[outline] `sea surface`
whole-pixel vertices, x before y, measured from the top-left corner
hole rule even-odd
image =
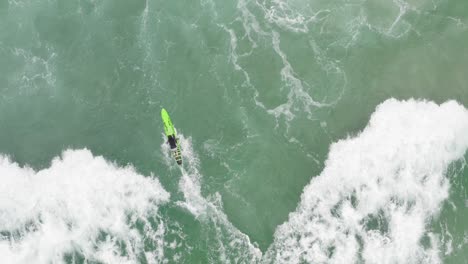
[[[468,38],[468,0],[57,0],[0,0],[0,263],[338,263],[468,263]],[[171,157],[160,116],[162,106],[167,109],[177,129],[183,153],[183,166],[178,166]]]

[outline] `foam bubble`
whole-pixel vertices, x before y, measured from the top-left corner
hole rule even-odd
[[[351,263],[355,262],[376,263],[440,263],[440,238],[427,230],[431,217],[437,216],[442,202],[447,198],[450,184],[445,174],[449,164],[463,157],[468,147],[468,111],[456,102],[452,101],[440,105],[430,102],[410,100],[402,101],[391,99],[378,106],[364,131],[355,137],[342,140],[332,145],[329,154],[325,169],[305,187],[297,210],[290,214],[288,221],[277,228],[274,242],[266,254],[266,261],[280,263]]]
[[[107,263],[118,263],[133,262],[147,252],[146,244],[153,243],[151,251],[155,259],[162,259],[162,243],[164,231],[164,222],[156,217],[159,205],[168,201],[169,195],[155,178],[141,176],[130,166],[120,167],[107,161],[102,157],[94,157],[90,151],[85,150],[67,150],[59,157],[54,159],[49,168],[37,171],[27,167],[21,167],[4,156],[0,156],[0,254],[5,263],[63,263],[68,256]]]

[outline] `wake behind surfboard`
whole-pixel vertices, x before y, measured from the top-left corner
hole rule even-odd
[[[167,111],[163,108],[161,111],[161,116],[162,120],[163,120],[165,133],[167,137],[168,143],[170,145],[171,153],[173,157],[176,161],[178,165],[182,165],[182,160],[181,149],[179,141],[177,137],[177,133],[175,127],[174,127]]]

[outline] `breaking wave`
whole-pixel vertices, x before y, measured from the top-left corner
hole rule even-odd
[[[163,260],[164,222],[158,215],[158,207],[169,200],[169,193],[165,191],[156,178],[143,176],[137,173],[133,167],[120,167],[99,156],[93,156],[89,150],[65,150],[61,156],[54,159],[49,168],[36,171],[27,167],[22,167],[5,156],[0,156],[0,254],[4,263],[68,263],[82,260],[110,263],[135,263],[144,258],[150,263]]]
[[[468,112],[464,107],[453,101],[440,105],[430,102],[412,100],[402,101],[390,99],[378,106],[367,127],[356,137],[344,139],[332,145],[323,172],[312,180],[305,188],[301,197],[301,201],[296,211],[290,214],[287,222],[277,228],[274,241],[266,253],[264,262],[272,263],[440,263],[440,239],[430,228],[431,219],[437,217],[443,201],[448,198],[450,185],[447,175],[448,166],[456,160],[462,159],[468,147]]]

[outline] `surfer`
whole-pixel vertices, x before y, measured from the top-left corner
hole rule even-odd
[[[177,164],[181,165],[182,163],[181,149],[180,146],[177,136],[175,127],[174,127],[170,118],[166,110],[163,108],[161,111],[161,115],[164,125],[164,127],[165,133],[168,139],[168,143],[170,147],[173,158],[176,160]]]
[[[176,141],[177,141],[174,136],[170,135],[169,137],[168,135],[168,142],[170,146],[171,149],[173,149],[177,147],[177,145]]]

